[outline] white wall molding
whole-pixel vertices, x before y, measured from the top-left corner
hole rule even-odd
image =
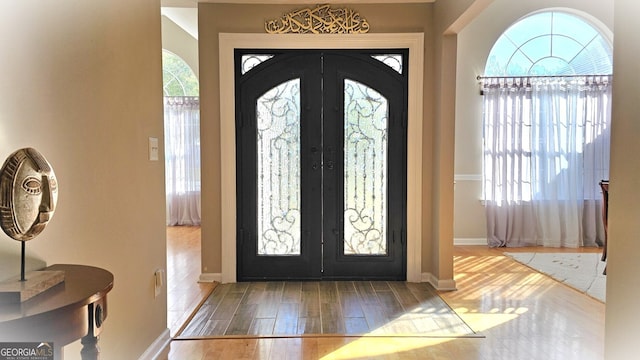
[[[167,347],[171,340],[170,331],[167,327],[161,334],[147,349],[139,358],[138,360],[154,360],[159,358],[163,350]]]
[[[455,174],[454,177],[454,181],[482,181],[483,179],[483,175],[481,174]]]
[[[485,245],[485,247],[488,243],[486,238],[454,238],[454,246],[459,245],[459,246],[470,245]]]
[[[199,283],[208,283],[217,282],[222,283],[222,274],[220,273],[201,273],[198,280]]]
[[[422,273],[421,278],[422,276],[422,282],[427,282],[431,284],[436,290],[443,291],[450,291],[457,290],[455,280],[451,279],[439,279],[431,273]]]

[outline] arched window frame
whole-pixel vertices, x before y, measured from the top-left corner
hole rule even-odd
[[[596,20],[584,14],[566,9],[547,9],[529,14],[521,18],[504,31],[494,44],[487,59],[484,72],[484,77],[511,76],[535,76],[608,75],[612,74],[613,57],[612,40],[612,33]],[[597,62],[590,67],[576,66],[575,60],[580,60],[580,56],[585,57],[589,51],[600,53],[590,57]],[[553,51],[564,51],[562,47],[555,47],[554,42],[563,42],[574,47],[573,56],[555,53]],[[551,71],[539,65],[541,61],[549,63],[553,61],[557,64],[564,62],[564,66]],[[526,71],[516,66],[518,57],[530,62],[530,66],[526,67]],[[549,48],[545,49],[534,46],[536,42],[540,45],[544,40],[548,40]],[[575,25],[579,25],[582,30],[575,31]]]

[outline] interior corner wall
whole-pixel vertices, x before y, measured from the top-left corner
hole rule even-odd
[[[198,9],[201,106],[202,186],[202,272],[207,273],[221,273],[221,226],[220,219],[221,211],[236,211],[232,209],[221,209],[219,204],[221,199],[220,178],[221,171],[220,164],[220,141],[219,86],[218,33],[264,33],[264,21],[279,18],[282,14],[310,5],[248,5],[200,3]],[[431,32],[432,4],[365,4],[349,5],[370,23],[372,33],[400,33],[421,32],[425,34],[424,99],[425,111],[423,129],[426,137],[422,142],[431,144],[432,116],[433,72],[432,51],[434,45],[426,42],[433,38]],[[431,180],[433,176],[433,161],[430,150],[425,150],[423,160],[424,188],[428,188],[428,192],[423,192],[423,201],[431,203]],[[423,251],[423,271],[433,272],[429,266],[432,262],[430,253],[425,255]],[[432,218],[423,216],[423,233],[431,233]],[[422,248],[432,249],[431,237],[427,236],[423,240]],[[427,214],[431,214],[430,208]]]
[[[438,245],[435,244],[433,233],[435,224],[434,218],[436,215],[434,207],[434,203],[436,200],[434,186],[435,149],[433,143],[435,139],[436,99],[436,93],[435,56],[437,44],[436,40],[437,36],[433,30],[425,33],[424,56],[424,93],[423,112],[425,119],[431,119],[423,123],[423,150],[422,157],[424,165],[422,169],[422,219],[423,219],[421,256],[422,262],[422,274],[433,274],[439,263],[438,259],[436,259]],[[427,20],[427,24],[433,24],[434,11],[431,11]]]
[[[3,54],[0,58],[0,154],[3,160],[16,149],[29,146],[38,149],[53,166],[59,185],[59,195],[55,214],[41,235],[27,243],[27,254],[46,260],[47,264],[66,263],[101,267],[114,274],[114,288],[108,295],[108,313],[99,344],[103,359],[137,359],[167,328],[166,286],[159,297],[154,297],[153,274],[155,269],[166,269],[166,245],[164,175],[164,161],[148,161],[148,137],[157,137],[163,144],[160,1],[138,0],[46,1],[0,1],[0,42]],[[65,359],[79,359],[79,340],[64,348]],[[20,245],[1,233],[0,241]]]
[[[455,113],[448,110],[455,107],[456,50],[457,46],[457,37],[454,33],[450,35],[443,35],[436,41],[439,45],[436,51],[440,63],[436,66],[437,72],[436,87],[439,91],[436,97],[436,109],[433,144],[435,171],[433,183],[433,214],[434,223],[432,235],[435,240],[432,244],[433,274],[440,280],[453,280],[453,193],[454,181],[453,177],[454,169],[454,131]]]
[[[640,68],[640,42],[638,36],[640,24],[636,16],[640,10],[640,3],[632,0],[615,0],[614,5],[615,22],[612,118],[611,135],[611,156],[608,225],[607,278],[605,325],[605,359],[627,359],[637,352],[640,329],[640,308],[637,303],[640,296],[640,287],[634,285],[636,276],[640,271],[640,248],[638,241],[638,220],[640,216],[640,164],[635,156],[640,152],[640,121],[638,115],[640,111]]]
[[[166,16],[162,16],[162,47],[178,56],[187,63],[187,64],[193,71],[197,78],[199,73],[198,50],[198,41],[183,29],[177,25],[170,19]]]
[[[494,0],[487,8],[458,33],[458,41],[455,118],[455,183],[454,239],[486,241],[486,225],[484,207],[482,203],[482,98],[479,94],[479,86],[476,77],[483,74],[488,55],[497,38],[512,24],[522,17],[530,13],[544,9],[573,9],[596,23],[600,27],[607,27],[609,32],[613,29],[613,5],[606,1],[558,0],[543,0],[532,2],[526,2],[506,0]]]

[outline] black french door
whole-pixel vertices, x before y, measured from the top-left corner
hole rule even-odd
[[[237,168],[237,277],[239,281],[299,279],[379,279],[402,280],[406,279],[406,162],[407,52],[403,50],[376,51],[312,50],[260,52],[236,50],[236,134]]]

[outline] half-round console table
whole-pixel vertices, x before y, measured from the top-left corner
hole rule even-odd
[[[57,264],[44,269],[65,271],[65,281],[22,303],[10,304],[0,304],[0,342],[53,342],[55,360],[63,359],[62,347],[80,339],[83,345],[81,353],[83,359],[98,359],[99,353],[97,342],[107,315],[107,293],[112,289],[114,277],[109,271],[92,266]]]

